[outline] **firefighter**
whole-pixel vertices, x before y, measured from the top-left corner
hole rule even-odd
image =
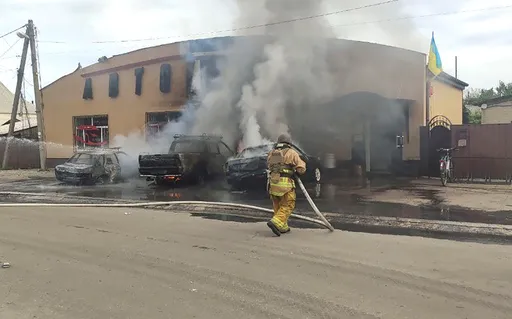
[[[291,148],[291,138],[285,134],[281,134],[274,148],[269,154],[267,162],[269,171],[268,184],[268,189],[273,204],[274,216],[267,224],[274,234],[279,236],[290,231],[288,224],[288,220],[295,207],[296,197],[294,176],[295,172],[301,175],[305,173],[306,169],[306,164],[295,150]]]

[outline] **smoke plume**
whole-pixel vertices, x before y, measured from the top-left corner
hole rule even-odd
[[[331,98],[333,94],[333,83],[327,60],[327,38],[333,38],[334,34],[330,28],[327,19],[318,18],[305,23],[290,23],[279,25],[270,25],[264,28],[263,36],[248,38],[237,38],[221,68],[220,75],[206,94],[198,111],[193,131],[197,133],[202,132],[222,134],[227,142],[233,146],[241,138],[244,146],[248,147],[262,144],[265,138],[275,140],[281,133],[290,133],[288,118],[289,114]],[[323,10],[323,1],[299,0],[278,0],[254,1],[240,0],[237,2],[240,13],[237,26],[247,25],[251,21],[257,24],[263,24],[320,14]]]
[[[188,107],[179,121],[170,125],[155,139],[149,144],[144,140],[134,144],[134,135],[129,140],[129,144],[122,136],[116,140],[121,146],[137,149],[133,153],[166,151],[175,133],[209,134],[222,135],[225,142],[233,149],[240,149],[239,141],[245,147],[257,146],[276,139],[281,133],[291,133],[294,143],[300,142],[290,128],[294,126],[320,125],[304,115],[315,113],[314,107],[332,100],[340,84],[335,81],[328,60],[328,42],[335,38],[344,38],[371,41],[417,49],[418,37],[410,21],[387,24],[374,23],[354,28],[349,25],[364,21],[375,21],[404,15],[396,4],[376,7],[335,15],[322,15],[322,13],[358,7],[367,4],[355,0],[339,1],[319,0],[235,0],[239,14],[234,23],[233,29],[242,29],[249,25],[268,25],[262,28],[245,29],[235,34],[234,41],[222,58],[215,61],[220,74],[212,80],[204,81],[201,71],[194,72],[194,88],[201,93],[196,96],[198,107]],[[316,18],[280,24],[274,23],[317,15]]]

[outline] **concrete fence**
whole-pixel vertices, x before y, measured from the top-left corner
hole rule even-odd
[[[13,138],[10,143],[9,148],[8,169],[23,169],[38,168],[40,167],[39,158],[39,152],[38,143],[27,139]],[[3,160],[7,139],[2,137],[0,140],[0,166]]]

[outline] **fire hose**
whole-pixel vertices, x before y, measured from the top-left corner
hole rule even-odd
[[[274,214],[272,209],[256,206],[243,204],[233,203],[214,202],[204,201],[166,201],[164,202],[146,202],[124,203],[0,203],[0,207],[57,207],[104,208],[146,208],[162,206],[171,207],[169,206],[190,205],[202,205],[222,207],[245,208]],[[291,217],[316,224],[324,227],[332,231],[335,229],[330,224],[324,217],[320,220],[297,214],[292,214]],[[19,194],[36,196],[42,194],[32,193],[8,192],[0,192],[0,195],[21,195]]]
[[[296,180],[305,196],[309,203],[312,208],[318,216],[323,222],[326,227],[332,232],[334,231],[334,228],[321,212],[319,210],[316,205],[313,201],[303,184],[301,180],[298,176],[296,176]]]

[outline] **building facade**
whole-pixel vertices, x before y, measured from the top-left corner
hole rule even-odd
[[[435,118],[437,116],[444,116],[454,125],[460,125],[463,121],[463,91],[468,85],[468,84],[444,72],[435,77],[427,71],[427,73],[430,79],[429,102],[429,111],[427,115],[429,119]]]
[[[507,124],[512,123],[512,96],[505,96],[487,100],[482,104],[485,105],[481,107],[482,117],[481,124]]]
[[[329,45],[328,62],[338,87],[332,102],[309,108],[298,116],[291,116],[290,122],[292,134],[308,152],[320,156],[332,153],[339,163],[359,161],[369,170],[384,171],[389,170],[393,163],[416,162],[420,160],[420,127],[426,126],[426,104],[430,101],[432,114],[437,113],[452,117],[455,122],[462,120],[462,91],[453,93],[443,82],[434,82],[434,90],[438,93],[434,100],[427,101],[425,54],[397,48],[362,42],[345,40],[332,40]],[[87,146],[107,146],[114,135],[127,135],[138,130],[149,136],[160,129],[162,124],[178,117],[189,97],[194,67],[198,60],[210,77],[215,77],[219,71],[215,65],[216,59],[223,57],[222,48],[227,48],[234,38],[228,37],[181,42],[143,49],[101,60],[97,63],[84,68],[80,68],[43,88],[44,112],[47,141],[51,142],[48,147],[48,165],[52,166],[70,156],[76,148]]]

